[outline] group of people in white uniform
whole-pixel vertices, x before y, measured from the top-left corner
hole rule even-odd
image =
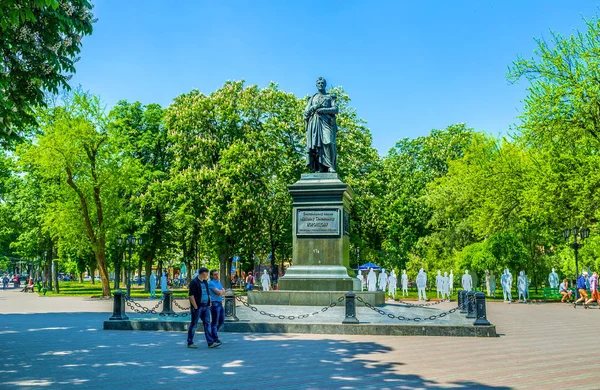
[[[393,269],[389,274],[382,268],[378,275],[371,267],[365,277],[359,269],[357,277],[360,281],[362,290],[373,291],[382,291],[393,298],[395,298],[398,279]],[[452,271],[443,273],[438,269],[435,281],[437,298],[445,299],[449,299],[453,292],[455,279]],[[524,271],[520,271],[517,281],[518,300],[525,302],[529,299],[529,281]],[[510,303],[512,300],[511,292],[513,281],[513,277],[509,270],[505,269],[500,279],[505,301]],[[415,278],[419,300],[423,301],[427,300],[426,294],[427,280],[427,275],[422,267]],[[472,276],[469,272],[469,270],[465,270],[460,280],[462,289],[468,291],[473,291],[475,287]],[[486,285],[488,296],[495,296],[496,280],[493,272],[486,271]],[[408,296],[408,277],[405,270],[403,270],[400,278],[401,292],[401,296]],[[552,268],[552,272],[549,277],[550,285],[554,284],[558,285],[558,276]]]
[[[393,298],[395,298],[398,279],[393,269],[388,276],[384,268],[377,276],[376,271],[371,268],[365,277],[359,269],[357,276],[361,283],[362,290],[373,291],[382,291]],[[438,270],[436,281],[436,289],[438,298],[445,299],[449,299],[454,287],[454,278],[453,271],[447,272],[442,273]],[[426,293],[427,275],[422,267],[416,277],[416,283],[418,291],[419,300],[427,300]],[[408,277],[405,270],[403,270],[400,279],[402,296],[408,296]],[[466,277],[463,277],[463,289],[465,285],[470,289],[472,285],[472,281],[466,270]]]

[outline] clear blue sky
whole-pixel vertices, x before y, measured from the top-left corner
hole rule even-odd
[[[94,14],[98,18],[93,35],[84,39],[81,57],[73,83],[101,96],[109,107],[121,99],[168,106],[174,97],[194,89],[210,94],[227,80],[245,79],[247,83],[265,86],[271,81],[277,82],[282,89],[301,97],[314,92],[315,78],[325,76],[330,86],[342,85],[350,95],[360,117],[366,120],[373,134],[375,147],[384,155],[400,138],[425,135],[433,128],[442,128],[453,123],[465,122],[470,126],[496,135],[504,133],[515,123],[527,85],[509,85],[505,78],[507,67],[519,53],[529,57],[535,48],[534,37],[548,36],[549,29],[565,34],[584,27],[583,18],[597,14],[599,1],[586,0],[400,1],[326,1],[248,0],[244,1],[122,0],[96,0]]]

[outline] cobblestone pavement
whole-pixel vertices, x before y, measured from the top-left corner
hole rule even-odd
[[[224,345],[215,349],[207,349],[201,333],[197,333],[198,350],[186,349],[184,333],[124,331],[102,331],[102,324],[111,308],[111,302],[76,298],[53,298],[8,291],[0,293],[0,388],[122,388],[161,389],[195,387],[209,389],[242,388],[303,389],[338,388],[351,389],[385,388],[416,389],[441,389],[450,388],[473,389],[600,389],[597,339],[600,310],[577,308],[564,304],[517,304],[489,303],[487,316],[497,327],[499,338],[414,337],[309,335],[222,334]]]

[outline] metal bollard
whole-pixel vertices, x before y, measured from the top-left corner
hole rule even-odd
[[[466,294],[467,304],[467,314],[466,318],[476,318],[475,311],[475,305],[474,301],[475,293],[476,292],[470,291]]]
[[[462,305],[460,312],[460,313],[465,314],[468,312],[466,302],[466,293],[468,293],[464,290],[460,290],[458,293],[458,302],[460,307]]]
[[[108,320],[127,320],[129,319],[125,312],[125,304],[124,293],[119,289],[112,294],[114,294],[113,309],[113,315]]]
[[[239,321],[236,315],[236,308],[235,295],[231,289],[227,289],[227,290],[224,296],[225,298],[224,306],[225,316],[225,322],[235,322]]]
[[[487,326],[491,325],[486,316],[486,298],[485,294],[481,292],[477,292],[475,295],[475,305],[476,319],[474,322],[474,326]]]
[[[345,317],[342,323],[345,324],[358,324],[359,322],[356,316],[356,304],[355,300],[356,296],[352,291],[348,291],[345,295]]]
[[[175,313],[172,309],[172,291],[168,290],[167,289],[164,293],[163,304],[163,309],[160,314],[167,315],[171,315]]]

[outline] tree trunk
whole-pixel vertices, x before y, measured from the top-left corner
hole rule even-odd
[[[143,262],[141,256],[139,260],[138,259],[137,275],[137,279],[135,280],[140,281],[137,283],[141,282],[142,270],[142,266]]]
[[[222,248],[219,254],[219,269],[221,282],[225,289],[231,288],[230,273],[231,262],[228,255],[228,248]]]
[[[149,291],[150,293],[150,276],[152,271],[152,267],[154,256],[154,252],[152,251],[146,255],[144,263],[145,267],[145,278],[146,276],[144,291],[148,293]]]
[[[56,294],[60,293],[59,283],[58,276],[58,262],[55,260],[53,260],[53,273],[54,289],[53,289]]]
[[[47,261],[46,265],[47,269],[47,280],[48,278],[47,286],[48,290],[53,290],[53,272],[52,268],[53,258],[53,251],[51,247],[47,252]]]
[[[105,241],[105,237],[101,236],[95,248],[95,253],[99,272],[102,284],[102,291],[103,297],[107,298],[111,296],[111,291],[109,281],[109,277],[107,267],[106,258]]]

